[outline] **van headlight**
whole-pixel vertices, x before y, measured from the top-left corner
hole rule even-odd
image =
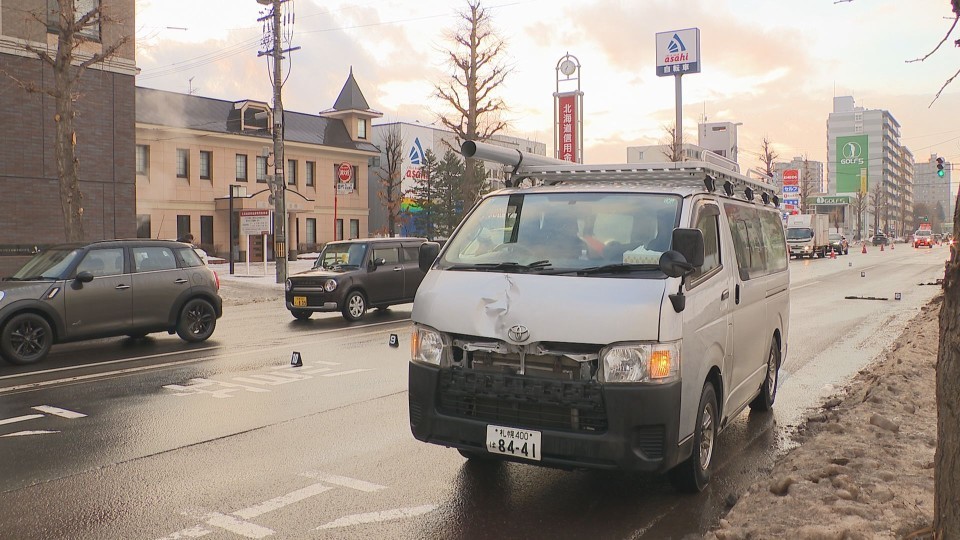
[[[439,367],[444,354],[444,343],[443,336],[437,331],[425,326],[418,326],[413,329],[411,340],[411,358],[413,362],[431,365]]]
[[[285,284],[285,290],[288,292],[292,290],[293,286],[292,282],[290,279],[286,279]]]
[[[600,354],[603,382],[608,383],[654,383],[661,384],[675,381],[680,379],[680,342],[668,343],[633,343],[613,345],[603,349]]]
[[[333,292],[337,287],[337,281],[334,279],[328,279],[324,284],[323,288],[327,292]]]
[[[0,301],[2,301],[5,295],[5,293],[4,291],[0,291]]]

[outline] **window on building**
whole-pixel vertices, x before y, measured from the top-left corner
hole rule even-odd
[[[267,183],[267,161],[266,157],[262,156],[257,156],[256,161],[256,181],[259,183]]]
[[[343,219],[338,218],[335,222],[335,240],[343,240]]]
[[[176,150],[177,156],[177,178],[189,178],[189,149],[178,149]]]
[[[101,18],[99,13],[90,19],[78,32],[79,36],[86,40],[97,41],[101,41]],[[58,29],[61,24],[59,20],[60,8],[57,0],[47,0],[47,21],[48,33],[59,33]],[[75,12],[75,20],[79,20],[85,15],[95,10],[99,10],[101,4],[100,0],[74,0]]]
[[[137,218],[137,238],[151,238],[151,216],[148,214],[138,214],[136,220]]]
[[[136,175],[149,175],[149,145],[136,145]]]
[[[200,244],[212,246],[214,242],[213,216],[206,216],[202,215],[200,218]]]
[[[350,219],[350,239],[360,238],[359,231],[359,219]]]
[[[213,160],[212,151],[200,151],[200,160],[199,164],[200,168],[200,179],[211,180],[212,178],[212,164]]]
[[[190,215],[177,215],[177,239],[183,238],[191,232],[190,221]]]
[[[287,184],[297,186],[297,160],[287,160],[287,169],[285,172],[287,179]]]
[[[317,240],[316,239],[316,218],[306,218],[306,240],[308,244],[315,245]]]
[[[863,125],[859,123],[856,123],[854,126],[854,132],[857,133],[862,133],[863,131]]]
[[[236,154],[236,180],[239,182],[247,182],[247,155],[243,154]]]
[[[316,163],[312,161],[306,161],[305,180],[305,186],[314,186],[315,184]]]
[[[367,119],[358,119],[357,130],[357,137],[360,139],[367,139]]]

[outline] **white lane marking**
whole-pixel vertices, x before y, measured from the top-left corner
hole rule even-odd
[[[401,519],[425,514],[431,512],[436,509],[436,505],[423,505],[415,507],[394,509],[390,510],[345,516],[316,528],[315,530],[328,529],[346,527],[362,524],[380,522]]]
[[[199,525],[190,528],[184,529],[158,539],[156,540],[181,540],[185,538],[198,538],[214,532]]]
[[[73,366],[69,366],[25,373],[0,376],[0,380],[80,369],[165,357],[221,349],[221,346],[215,346],[162,353]],[[320,341],[301,342],[254,349],[255,350],[234,352],[160,364],[155,364],[141,368],[132,368],[132,372],[147,369],[156,369],[188,363],[254,354],[260,354],[268,350],[286,349],[319,343]],[[369,328],[406,322],[410,319],[395,320],[365,325],[361,328]],[[315,336],[342,332],[342,328],[315,332],[304,335]],[[55,382],[65,382],[83,379],[91,377],[79,377],[63,379]],[[126,369],[112,372],[108,372],[98,375],[109,375],[127,373]],[[310,363],[320,364],[337,365],[339,364],[316,361]],[[12,389],[20,389],[20,387],[11,387],[7,388],[0,388],[0,392]],[[21,385],[26,388],[31,385]]]
[[[0,419],[0,425],[10,424],[22,421],[32,420],[33,419],[41,418],[45,415],[39,414],[33,414],[29,415],[25,415],[6,419]]]
[[[45,434],[51,434],[60,433],[60,431],[40,430],[35,430],[33,431],[22,431],[1,435],[0,437],[8,437],[23,436]]]
[[[364,372],[373,370],[371,369],[360,368],[362,369],[357,369],[340,372],[336,372],[322,375],[324,377],[333,377],[352,374]]]
[[[32,407],[32,409],[65,418],[72,419],[85,417],[88,415],[60,408],[47,405],[38,406]]]
[[[314,471],[310,471],[299,474],[303,476],[316,479],[329,483],[365,492],[376,492],[387,488],[388,487],[351,478]]]
[[[251,519],[272,511],[277,510],[289,505],[306,499],[334,488],[320,483],[315,483],[303,488],[275,498],[254,506],[234,512],[233,515],[243,519]]]
[[[218,513],[209,513],[202,517],[206,524],[211,526],[220,528],[238,535],[248,538],[258,539],[275,534],[273,530],[256,524],[240,520],[232,516]]]
[[[807,282],[801,285],[793,286],[792,285],[791,290],[795,290],[803,288],[812,285],[817,284],[822,282],[818,280],[813,281]]]

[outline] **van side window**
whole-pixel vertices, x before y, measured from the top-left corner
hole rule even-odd
[[[385,259],[385,264],[395,264],[399,263],[399,251],[397,247],[375,247],[374,249],[373,256],[374,260],[381,258]]]
[[[723,205],[728,221],[738,264],[740,279],[745,281],[766,274],[763,254],[762,232],[757,211],[750,207],[727,203]]]
[[[788,257],[783,228],[781,221],[776,212],[762,211],[760,213],[762,230],[766,249],[766,261],[769,273],[781,272],[786,270],[788,265]]]
[[[702,231],[704,239],[704,264],[690,276],[690,280],[693,284],[702,277],[712,272],[721,266],[719,242],[719,237],[718,214],[711,212],[700,211],[695,226]]]

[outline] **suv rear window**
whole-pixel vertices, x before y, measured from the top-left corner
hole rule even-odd
[[[182,248],[175,251],[178,253],[185,267],[196,267],[203,266],[203,261],[193,248]]]

